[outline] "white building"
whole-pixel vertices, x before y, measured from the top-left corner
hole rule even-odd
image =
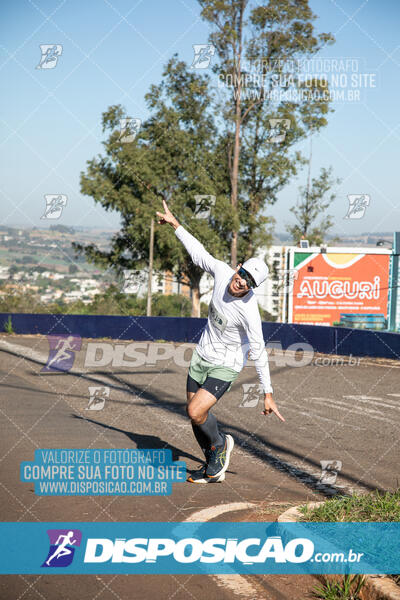
[[[0,266],[0,279],[8,279],[9,275],[9,267],[7,266]]]
[[[259,253],[258,257],[263,259],[269,267],[269,276],[255,291],[260,307],[277,317],[279,321],[282,320],[284,306],[285,272],[287,271],[285,264],[286,247],[274,245],[269,248]]]
[[[64,298],[66,303],[72,302],[77,300],[81,299],[82,294],[83,293],[79,290],[75,291],[66,292]]]

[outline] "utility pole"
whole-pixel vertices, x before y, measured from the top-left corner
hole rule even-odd
[[[310,137],[310,147],[309,158],[308,169],[307,188],[307,202],[309,199],[311,184],[311,173],[312,153],[312,134]]]
[[[308,170],[307,183],[306,194],[306,198],[307,214],[309,214],[309,200],[310,196],[311,180],[311,173],[312,151],[312,134],[311,132],[310,139],[310,150],[309,155]],[[309,223],[307,221],[306,224],[306,228],[305,226],[306,231],[303,231],[303,236],[307,238],[308,230],[307,232]]]
[[[154,238],[154,218],[151,219],[150,234],[149,260],[148,279],[147,302],[147,313],[146,311],[147,316],[151,316],[152,289],[153,265]]]
[[[388,323],[388,329],[391,331],[399,330],[400,326],[400,310],[398,296],[398,291],[400,279],[400,265],[399,261],[400,249],[400,232],[394,232],[394,237],[392,253],[390,263],[389,290],[389,300]]]

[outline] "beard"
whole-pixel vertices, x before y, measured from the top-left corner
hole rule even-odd
[[[237,297],[241,297],[247,294],[249,290],[246,285],[246,287],[241,287],[237,280],[233,278],[229,284],[228,289],[229,294],[232,296]]]

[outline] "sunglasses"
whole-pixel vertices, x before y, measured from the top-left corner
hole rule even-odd
[[[255,288],[256,284],[252,276],[242,267],[238,270],[238,275],[243,279],[244,279],[246,283],[249,288]]]

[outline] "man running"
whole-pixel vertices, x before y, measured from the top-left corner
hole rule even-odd
[[[164,213],[157,212],[160,224],[168,223],[174,228],[177,238],[182,242],[194,263],[214,277],[214,288],[209,308],[208,321],[200,340],[193,353],[187,380],[187,413],[191,420],[194,436],[205,454],[206,465],[189,477],[188,481],[195,483],[220,482],[224,480],[234,442],[232,436],[220,432],[216,417],[209,411],[212,407],[231,386],[246,363],[248,353],[255,362],[256,369],[265,394],[263,415],[274,413],[280,420],[284,421],[273,399],[268,361],[257,301],[252,289],[260,285],[268,276],[268,267],[261,259],[251,258],[238,266],[236,270],[211,256],[199,241],[183,228],[169,210],[167,203],[163,201]]]

